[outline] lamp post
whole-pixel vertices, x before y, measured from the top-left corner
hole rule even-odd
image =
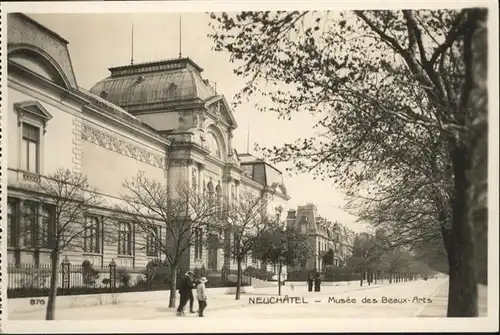
[[[68,289],[69,291],[70,285],[70,263],[66,255],[65,258],[61,264],[62,272],[62,289]]]
[[[116,289],[116,263],[113,258],[109,264],[110,278],[110,290],[113,291]]]

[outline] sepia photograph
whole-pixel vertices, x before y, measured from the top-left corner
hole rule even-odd
[[[471,1],[370,4],[279,5],[179,2],[157,1],[148,5],[137,2],[87,3],[4,4],[1,13],[1,235],[1,332],[199,332],[395,330],[412,331],[498,331],[498,94],[498,10],[493,1]]]

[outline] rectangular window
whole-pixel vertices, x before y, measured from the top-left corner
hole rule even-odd
[[[8,246],[13,247],[17,246],[18,244],[17,238],[18,234],[17,235],[18,225],[19,216],[18,209],[18,202],[13,199],[8,199],[8,221],[7,230],[8,242]]]
[[[21,245],[25,247],[31,248],[35,246],[36,223],[38,218],[38,204],[26,200],[23,204],[23,210],[22,221],[20,227]]]
[[[100,237],[101,233],[100,224],[98,217],[94,216],[88,216],[84,219],[86,219],[86,225],[84,233],[84,252],[93,253],[100,253],[100,241],[101,241]]]
[[[203,255],[202,248],[203,250],[202,245],[203,241],[202,237],[203,230],[200,228],[196,228],[194,231],[194,246],[195,248],[194,253],[194,257],[197,259],[201,259]]]
[[[42,204],[39,208],[39,215],[37,219],[36,240],[36,245],[41,248],[50,248],[52,240],[52,234],[54,230],[55,226],[53,211],[53,207],[46,204]]]
[[[53,206],[30,201],[19,202],[19,200],[9,199],[8,204],[8,246],[21,246],[27,248],[50,248],[51,244],[51,240],[55,227]]]
[[[123,222],[119,224],[118,245],[118,254],[121,255],[132,255],[131,243],[132,241],[132,233],[130,224],[126,223],[127,222]]]
[[[22,153],[21,168],[26,171],[35,173],[39,173],[39,161],[40,139],[40,133],[39,128],[23,122],[22,129]]]
[[[154,227],[150,233],[148,235],[146,249],[147,255],[156,257],[158,256],[159,246],[159,240],[160,238],[159,231],[158,227]]]

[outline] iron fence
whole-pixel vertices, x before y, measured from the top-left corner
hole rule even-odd
[[[218,287],[222,286],[229,287],[236,286],[237,280],[237,270],[224,268],[221,270],[208,270],[202,267],[200,268],[195,268],[194,273],[195,277],[199,277],[203,276],[207,278],[207,287],[213,286],[214,287]],[[243,271],[242,270],[241,277],[241,282],[242,286],[251,285],[251,276]]]
[[[70,295],[123,292],[167,290],[171,288],[170,272],[168,268],[157,269],[149,266],[129,268],[117,266],[113,260],[107,267],[95,269],[88,263],[72,264],[66,259],[57,267],[57,295]],[[7,288],[8,298],[47,296],[49,291],[52,274],[51,264],[41,264],[37,265],[30,263],[25,264],[8,264],[8,284]],[[236,286],[237,274],[236,270],[214,271],[202,271],[196,271],[196,276],[206,276],[208,280],[207,287],[229,287]],[[249,275],[242,275],[242,286],[251,284]]]
[[[355,272],[347,272],[331,273],[325,272],[327,273],[321,273],[320,276],[321,280],[327,282],[335,282],[352,281],[361,279],[361,273]],[[288,272],[288,281],[307,281],[310,275],[311,275],[311,271],[294,271],[292,272]]]
[[[95,269],[90,265],[85,263],[79,264],[71,264],[66,258],[58,267],[56,271],[58,294],[62,295],[67,294],[82,294],[87,291],[104,292],[111,292],[117,289],[121,291],[134,286],[145,277],[147,268],[133,268],[117,267],[114,261],[109,264],[107,268],[99,269]],[[8,296],[25,296],[30,294],[37,295],[42,295],[48,291],[50,287],[52,276],[52,268],[50,264],[8,264]]]

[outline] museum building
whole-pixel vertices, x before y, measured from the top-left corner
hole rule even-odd
[[[49,205],[31,202],[28,185],[62,168],[86,175],[90,185],[102,194],[107,205],[101,208],[89,208],[86,220],[96,227],[82,237],[81,250],[65,250],[62,256],[67,257],[72,264],[80,264],[87,259],[97,268],[106,268],[113,259],[119,267],[142,268],[150,261],[162,257],[156,247],[139,248],[140,242],[133,222],[125,222],[107,228],[104,218],[112,216],[110,209],[121,201],[120,196],[124,191],[123,183],[143,171],[149,179],[169,185],[185,182],[200,191],[210,191],[227,200],[237,200],[245,191],[263,197],[268,214],[274,215],[283,211],[289,199],[281,172],[266,162],[249,154],[238,154],[232,143],[233,134],[237,127],[237,122],[225,97],[216,91],[202,75],[203,69],[189,58],[183,58],[109,68],[110,76],[100,81],[87,91],[78,86],[68,49],[68,41],[25,15],[17,13],[8,15],[8,94],[2,105],[6,128],[8,196],[7,244],[9,264],[46,264],[50,263],[48,250],[44,248],[47,234],[36,234],[37,228],[26,234],[22,227],[49,225],[51,218]],[[204,267],[209,270],[220,271],[224,264],[235,270],[235,261],[228,256],[223,247],[201,243],[190,247],[184,264],[184,268]],[[106,229],[117,229],[120,239],[110,244],[99,234]],[[243,267],[250,265],[273,271],[271,266],[249,257]],[[222,231],[212,231],[209,235],[222,236],[230,244],[233,236]],[[159,235],[165,234],[165,228],[160,226]]]

